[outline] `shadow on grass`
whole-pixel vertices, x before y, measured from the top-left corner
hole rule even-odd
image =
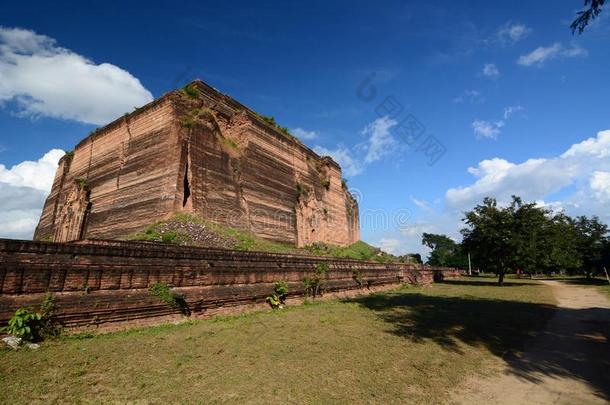
[[[500,288],[504,287],[526,286],[535,284],[535,282],[526,281],[522,279],[524,281],[518,282],[514,282],[505,280],[503,286],[501,287],[498,284],[497,278],[493,279],[489,278],[483,279],[476,279],[476,276],[474,279],[468,280],[461,279],[457,280],[453,279],[446,279],[439,282],[446,284],[454,285],[475,286],[496,286]]]
[[[580,285],[608,286],[609,284],[607,280],[603,278],[599,278],[591,277],[593,278],[579,277],[549,277],[547,278],[537,278],[537,280],[551,280],[560,281],[565,284]]]
[[[610,309],[594,308],[578,310],[559,308],[549,305],[514,301],[425,295],[418,293],[398,292],[365,296],[350,300],[376,312],[380,318],[390,326],[389,332],[415,342],[430,340],[436,342],[447,350],[461,352],[458,342],[485,347],[496,356],[504,358],[508,363],[510,372],[530,381],[539,382],[540,375],[567,377],[585,381],[595,388],[601,398],[610,399],[610,350],[607,343],[610,339]]]

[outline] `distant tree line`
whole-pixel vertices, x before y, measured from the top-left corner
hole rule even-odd
[[[601,273],[604,266],[610,267],[610,238],[608,234],[608,226],[594,216],[590,218],[585,216],[571,217],[561,212],[557,213],[532,203],[524,203],[521,198],[513,196],[512,201],[507,207],[500,207],[494,198],[485,198],[483,202],[464,214],[463,222],[467,226],[461,230],[463,239],[459,244],[445,235],[423,233],[422,243],[432,249],[427,263],[431,265],[458,267],[465,270],[468,266],[468,256],[470,252],[472,267],[497,274],[499,284],[503,283],[505,274],[519,272],[527,274],[557,272],[571,274],[584,274],[588,277]]]

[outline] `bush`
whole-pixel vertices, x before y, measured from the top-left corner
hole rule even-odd
[[[288,288],[286,281],[280,281],[275,283],[274,289],[271,295],[266,298],[266,300],[270,305],[274,309],[281,307],[281,305],[285,304],[286,294],[287,296]]]
[[[322,289],[323,280],[326,274],[329,270],[329,267],[327,263],[317,263],[314,269],[314,273],[313,277],[306,277],[303,279],[305,294],[306,296],[310,296],[314,298],[319,295],[321,295]]]
[[[187,86],[182,89],[183,93],[190,97],[191,98],[198,98],[199,94],[199,93],[196,87],[194,86],[189,86],[191,85]]]
[[[22,308],[16,311],[14,315],[9,321],[7,327],[3,328],[4,331],[11,335],[21,338],[26,341],[33,341],[39,337],[40,322],[42,318],[41,314],[29,311],[28,309]]]
[[[47,293],[43,298],[40,305],[41,315],[39,334],[40,338],[44,339],[55,338],[60,336],[62,332],[62,326],[57,321],[55,317],[55,312],[56,308],[55,303],[55,298],[53,294]]]
[[[354,281],[358,284],[359,288],[363,288],[364,283],[363,281],[361,272],[357,269],[352,269],[352,277]]]

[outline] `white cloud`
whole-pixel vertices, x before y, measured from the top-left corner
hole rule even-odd
[[[44,191],[49,191],[51,187],[59,159],[66,153],[62,150],[58,149],[53,149],[47,153],[37,161],[24,161],[8,169],[2,164],[0,164],[0,183],[3,183],[15,186],[20,186],[33,188]]]
[[[482,120],[476,120],[472,122],[472,127],[475,134],[478,138],[483,138],[496,139],[500,133],[500,129],[504,126],[504,122],[500,121],[494,122]]]
[[[399,250],[401,243],[398,239],[388,238],[382,238],[378,243],[379,248],[384,251],[391,254],[397,255],[399,254]]]
[[[521,105],[517,105],[515,106],[509,106],[504,108],[503,118],[505,120],[509,119],[512,115],[518,112],[526,110]]]
[[[9,169],[0,164],[0,237],[24,239],[30,239],[38,222],[46,196],[50,190],[60,157],[65,153],[58,149],[52,149],[37,161],[25,161],[13,166]]]
[[[379,160],[383,157],[393,152],[395,146],[397,142],[391,134],[389,130],[397,124],[397,122],[387,116],[385,116],[375,120],[364,129],[362,133],[369,136],[368,143],[366,146],[367,153],[364,159],[366,163],[371,163]]]
[[[528,36],[533,30],[522,24],[517,24],[507,23],[501,27],[498,31],[498,36],[499,40],[503,43],[511,44],[512,45]]]
[[[410,199],[418,208],[423,209],[429,209],[428,203],[424,200],[416,199],[415,197],[411,196],[410,195]]]
[[[547,47],[540,46],[528,54],[522,55],[518,58],[517,63],[523,66],[535,66],[542,67],[546,61],[558,58],[565,58],[584,57],[588,55],[587,51],[576,44],[572,44],[567,48],[560,43],[556,43]]]
[[[25,29],[0,27],[0,101],[15,101],[19,109],[19,114],[34,117],[42,116],[74,120],[99,125],[106,124],[136,107],[152,101],[153,95],[143,87],[139,80],[126,71],[114,65],[107,63],[96,64],[92,61],[67,49],[58,46],[54,39]]]
[[[333,150],[325,148],[321,146],[315,146],[314,149],[315,152],[322,156],[331,156],[335,161],[339,163],[342,169],[343,174],[349,177],[354,176],[359,174],[363,172],[363,167],[359,160],[353,157],[351,151],[347,148],[343,146],[339,145],[336,149]]]
[[[600,201],[605,201],[610,202],[610,172],[599,171],[595,171],[590,179],[590,187]]]
[[[455,103],[463,103],[467,101],[471,103],[480,102],[484,102],[484,99],[482,95],[479,91],[475,90],[465,90],[464,93],[459,96],[454,98],[453,101]]]
[[[493,78],[497,78],[500,74],[499,70],[495,64],[491,63],[487,63],[483,65],[482,74],[487,77]]]
[[[308,131],[299,127],[298,128],[290,129],[290,132],[295,136],[300,139],[307,140],[312,140],[318,137],[318,133],[314,131]]]
[[[502,128],[504,127],[511,116],[516,113],[526,109],[520,105],[515,106],[509,106],[504,108],[503,115],[503,119],[496,121],[478,120],[478,119],[472,122],[472,126],[475,136],[479,139],[483,138],[492,139],[496,139],[500,133]]]
[[[320,155],[328,155],[334,158],[341,166],[344,172],[348,177],[362,173],[366,166],[380,160],[385,157],[394,153],[400,149],[400,144],[393,136],[390,131],[397,123],[394,119],[385,116],[374,120],[362,130],[362,134],[367,136],[366,142],[355,145],[352,149],[348,148],[343,145],[339,145],[334,149],[329,149],[325,147],[316,145],[313,150]]]
[[[595,214],[610,221],[610,213],[607,209],[608,185],[610,166],[610,130],[598,132],[597,137],[588,139],[572,146],[562,155],[552,158],[533,158],[520,163],[515,163],[499,158],[483,160],[475,167],[468,168],[468,172],[475,176],[476,180],[472,185],[448,189],[445,195],[446,208],[452,210],[470,209],[487,196],[495,197],[501,202],[507,203],[512,195],[518,195],[527,201],[541,201],[569,187],[575,187],[576,191],[559,201],[553,201],[546,204],[565,207],[568,212],[589,214]]]

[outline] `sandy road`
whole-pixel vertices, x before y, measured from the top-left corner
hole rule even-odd
[[[558,308],[544,331],[536,336],[527,346],[524,352],[514,357],[505,359],[504,371],[499,375],[488,379],[468,381],[461,390],[456,393],[450,402],[464,404],[610,404],[610,300],[594,288],[572,285],[558,281],[541,281],[552,287],[558,302]]]

